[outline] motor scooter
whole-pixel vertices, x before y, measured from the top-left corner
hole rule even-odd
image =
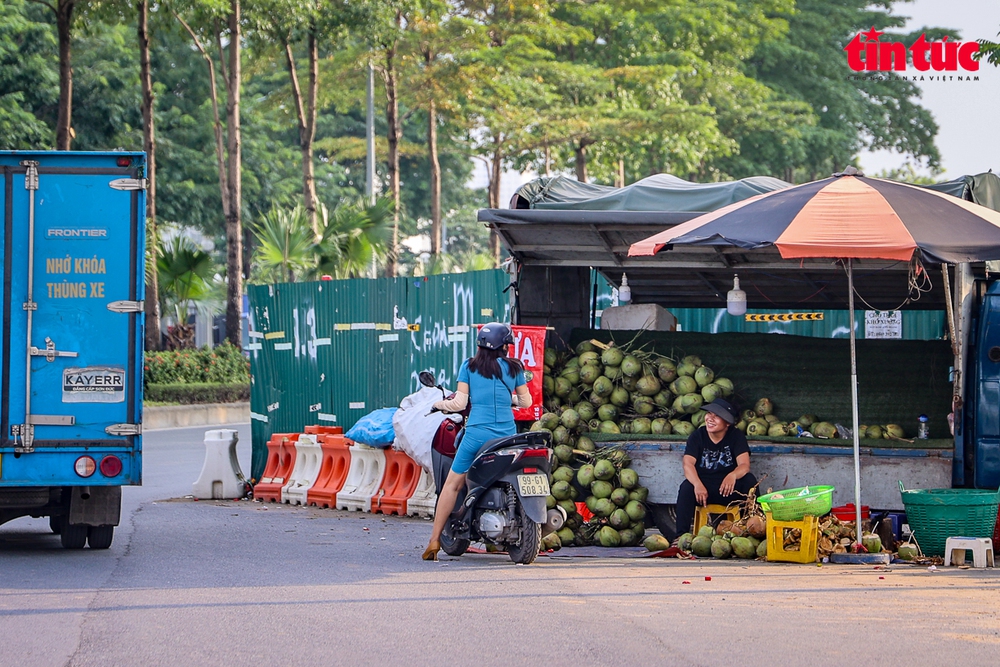
[[[442,549],[449,555],[459,556],[465,553],[472,542],[483,542],[503,549],[515,563],[530,564],[537,557],[542,536],[561,528],[566,518],[565,511],[558,507],[552,510],[546,509],[552,456],[551,434],[538,430],[488,441],[481,448],[468,472],[465,489],[461,491],[440,539]],[[440,493],[461,440],[471,405],[461,413],[454,413],[439,426],[432,443],[433,473],[437,492]],[[420,384],[440,389],[445,400],[449,396],[428,371],[419,373]]]

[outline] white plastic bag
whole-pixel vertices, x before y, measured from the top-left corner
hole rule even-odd
[[[435,402],[442,400],[442,392],[437,388],[423,387],[417,392],[403,398],[392,420],[395,433],[394,447],[408,455],[427,471],[432,473],[431,444],[441,422],[448,417],[439,411],[429,414]]]

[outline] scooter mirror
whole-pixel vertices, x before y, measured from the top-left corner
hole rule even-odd
[[[418,374],[419,383],[426,387],[436,387],[437,385],[436,379],[432,373],[428,371],[423,371]]]

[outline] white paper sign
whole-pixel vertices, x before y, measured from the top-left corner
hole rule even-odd
[[[872,311],[870,310],[865,312],[865,339],[902,339],[902,316],[901,311]]]

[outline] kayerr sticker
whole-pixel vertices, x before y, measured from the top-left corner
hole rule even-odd
[[[94,366],[82,368],[65,368],[63,375],[63,389],[62,402],[116,403],[124,401],[124,391],[125,371],[123,367],[105,366]]]

